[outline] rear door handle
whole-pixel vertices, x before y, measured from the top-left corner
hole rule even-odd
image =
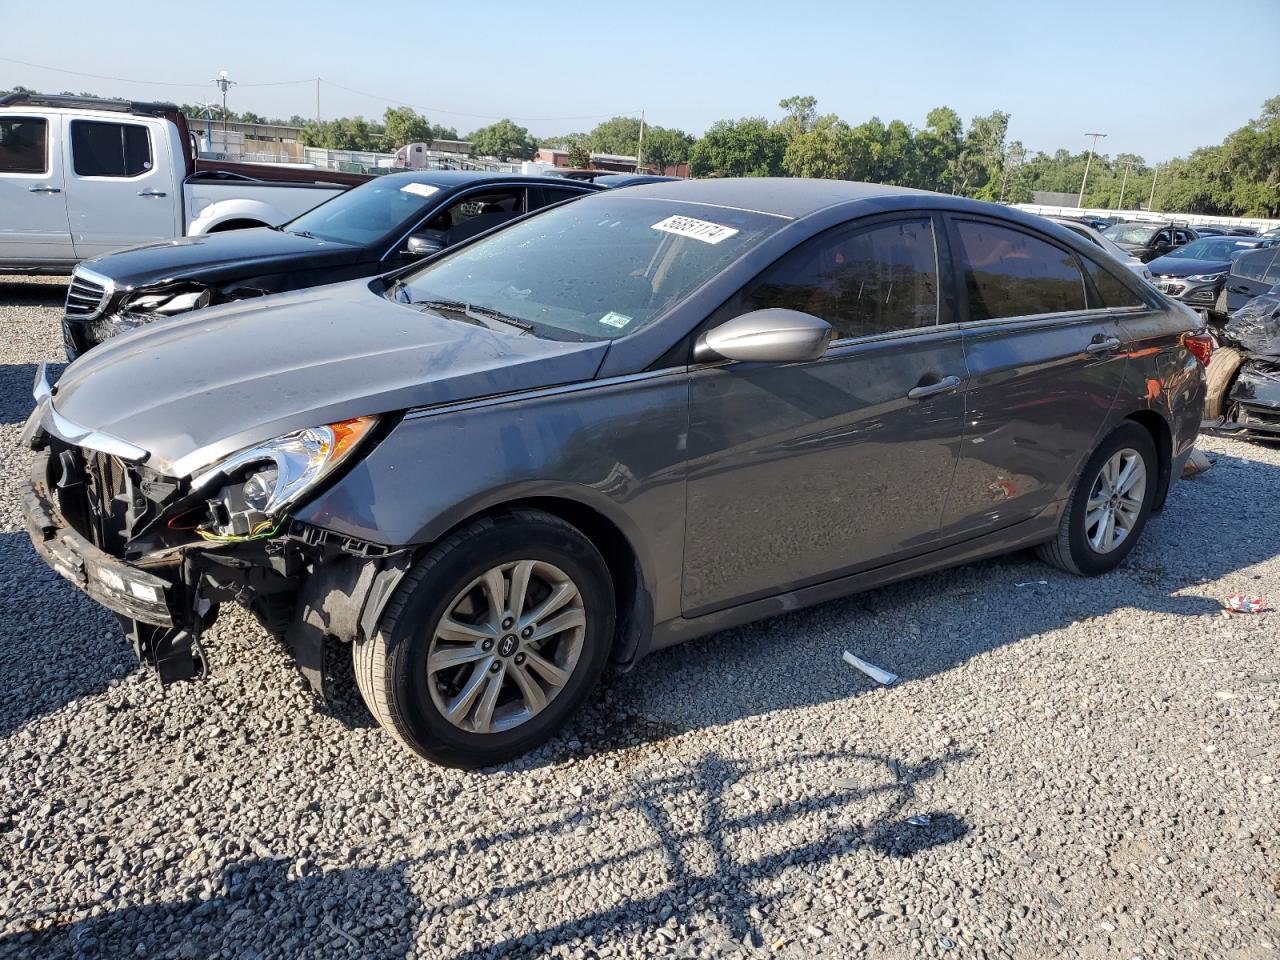
[[[167,193],[163,191],[153,190],[145,190],[139,192],[137,195],[141,197],[163,197],[167,196]]]
[[[1100,340],[1096,340],[1092,342],[1085,348],[1085,352],[1092,355],[1101,354],[1111,352],[1120,348],[1121,342],[1118,338],[1112,337],[1107,337]]]
[[[956,389],[961,383],[961,377],[952,375],[945,377],[934,383],[923,385],[919,385],[908,391],[907,398],[914,400],[918,400]]]
[[[50,193],[54,194],[62,192],[60,188],[44,185],[37,185],[28,187],[29,192],[38,193]]]

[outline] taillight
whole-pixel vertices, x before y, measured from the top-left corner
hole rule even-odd
[[[1214,347],[1214,340],[1208,332],[1203,331],[1195,333],[1184,333],[1181,337],[1181,343],[1202,365],[1207,366],[1210,361]]]

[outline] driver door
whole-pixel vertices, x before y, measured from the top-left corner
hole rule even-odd
[[[947,258],[940,255],[936,218],[919,213],[845,225],[805,242],[769,267],[713,316],[706,329],[751,310],[780,306],[818,316],[832,325],[835,338],[822,359],[798,363],[717,362],[691,368],[686,534],[682,607],[688,617],[830,579],[927,550],[937,537],[958,454],[964,410],[965,360],[946,290]]]

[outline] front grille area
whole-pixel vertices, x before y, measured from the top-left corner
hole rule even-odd
[[[73,319],[87,319],[97,316],[102,310],[108,292],[104,286],[79,274],[74,273],[67,294],[64,311],[65,317]]]
[[[55,449],[51,466],[50,485],[56,499],[59,513],[69,525],[93,544],[109,554],[118,558],[124,555],[129,507],[133,500],[132,481],[127,464],[119,458],[79,447],[58,445]]]

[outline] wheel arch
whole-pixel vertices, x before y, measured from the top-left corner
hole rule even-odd
[[[244,217],[236,217],[219,222],[209,227],[206,232],[210,234],[240,229],[258,228],[268,226],[268,224],[260,220]]]
[[[1171,428],[1165,418],[1156,410],[1148,408],[1131,412],[1125,417],[1125,421],[1136,423],[1141,426],[1150,434],[1158,456],[1158,487],[1152,510],[1159,510],[1163,505],[1171,485],[1172,476],[1173,436]]]
[[[615,634],[611,659],[614,664],[628,669],[647,652],[653,629],[654,591],[654,571],[649,559],[637,545],[640,541],[639,534],[624,517],[604,504],[589,502],[587,497],[570,496],[561,491],[553,493],[530,493],[488,503],[452,520],[448,528],[431,538],[433,543],[478,520],[523,509],[538,510],[557,517],[578,529],[600,552],[607,566],[614,589],[616,614]]]

